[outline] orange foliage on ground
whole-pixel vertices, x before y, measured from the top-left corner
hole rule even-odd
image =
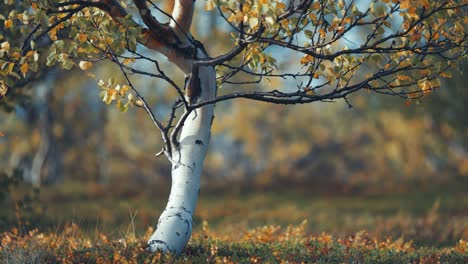
[[[206,263],[237,263],[241,261],[248,263],[269,263],[273,261],[279,263],[293,263],[316,262],[328,257],[343,262],[357,260],[361,263],[370,263],[368,256],[377,261],[394,254],[391,258],[395,261],[407,260],[411,263],[437,263],[442,260],[452,259],[456,262],[466,260],[468,256],[468,241],[462,240],[452,247],[434,250],[420,250],[413,245],[411,241],[386,239],[379,240],[362,231],[342,239],[324,233],[317,236],[309,236],[304,233],[305,221],[298,226],[290,226],[284,229],[279,226],[263,226],[246,232],[241,240],[220,242],[202,234],[208,230],[195,234],[186,251],[179,257],[168,255],[148,253],[146,249],[146,241],[153,230],[149,228],[143,237],[137,238],[132,234],[125,234],[123,238],[114,240],[109,239],[103,234],[98,233],[95,239],[91,239],[85,236],[76,224],[68,225],[61,233],[42,233],[36,229],[23,234],[16,229],[0,234],[0,259],[9,262],[80,263],[181,263],[202,261]],[[267,247],[268,251],[264,251],[261,247]]]

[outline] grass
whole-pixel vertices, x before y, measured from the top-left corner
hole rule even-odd
[[[433,191],[375,195],[306,193],[291,190],[260,192],[252,190],[244,192],[218,191],[214,193],[202,193],[195,217],[194,233],[184,254],[178,257],[159,254],[151,254],[145,251],[145,241],[149,236],[160,212],[165,206],[167,191],[158,192],[156,188],[135,189],[131,188],[78,183],[69,183],[58,186],[42,188],[36,202],[40,210],[28,214],[19,210],[0,210],[0,217],[4,222],[0,227],[0,262],[13,263],[52,263],[59,262],[82,263],[168,263],[326,263],[468,263],[468,195],[461,191]],[[14,193],[11,202],[20,200],[24,191]]]
[[[197,235],[190,242],[184,253],[179,256],[147,252],[145,242],[151,230],[141,239],[130,236],[116,240],[109,240],[106,236],[101,234],[99,239],[92,241],[81,233],[77,225],[71,225],[58,234],[51,233],[47,234],[34,231],[21,235],[14,231],[1,234],[0,258],[6,263],[454,263],[466,263],[468,259],[468,242],[461,240],[453,248],[417,248],[410,242],[406,242],[401,239],[380,241],[371,237],[365,232],[360,232],[345,239],[338,239],[326,234],[315,236],[304,236],[304,226],[292,227],[286,229],[278,234],[272,235],[270,227],[264,227],[252,232],[244,239],[235,242],[212,239],[206,236]],[[265,239],[271,240],[266,243]]]

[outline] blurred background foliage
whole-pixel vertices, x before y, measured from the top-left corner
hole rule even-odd
[[[386,235],[405,235],[415,239],[433,239],[443,244],[467,236],[468,208],[466,189],[468,181],[468,118],[465,107],[468,97],[466,90],[467,76],[456,72],[452,79],[444,80],[441,88],[417,103],[407,104],[402,99],[361,92],[350,97],[351,108],[345,101],[293,106],[272,105],[241,100],[217,104],[211,144],[204,171],[202,198],[195,220],[208,220],[227,234],[226,228],[248,227],[257,224],[298,223],[307,218],[314,231],[355,232],[362,228]],[[116,107],[105,105],[99,98],[97,80],[112,77],[119,79],[115,66],[108,64],[94,65],[94,76],[88,76],[79,69],[63,72],[53,68],[41,73],[34,82],[14,88],[14,96],[1,99],[5,111],[0,111],[0,168],[1,172],[0,225],[3,231],[19,224],[54,226],[73,218],[88,227],[108,224],[119,226],[129,224],[129,211],[138,210],[137,224],[142,228],[154,224],[169,192],[170,166],[166,159],[154,157],[162,146],[160,136],[144,112],[135,108],[123,114]],[[205,13],[193,28],[197,38],[206,43],[209,54],[220,54],[230,49],[229,33],[215,13]],[[164,84],[154,80],[141,78],[134,81],[158,114],[167,114],[174,92]],[[273,88],[290,85],[287,81],[271,80],[253,86]],[[180,74],[168,63],[165,72],[176,72],[173,77],[182,82]],[[347,195],[371,195],[361,200],[346,200]],[[381,204],[374,204],[376,194],[386,197]],[[220,93],[232,91],[234,85],[220,87]],[[298,63],[285,57],[280,62],[285,65]],[[255,208],[265,208],[263,215],[252,213]],[[207,27],[213,28],[215,36],[205,34]],[[32,190],[22,180],[42,188]],[[443,217],[438,216],[440,203],[444,204]],[[284,203],[278,202],[276,192],[280,192]],[[465,73],[466,64],[460,64],[460,72]],[[352,213],[352,209],[359,210],[359,215]]]

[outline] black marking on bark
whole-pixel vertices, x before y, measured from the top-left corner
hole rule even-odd
[[[189,84],[189,82],[191,75],[189,74],[187,75],[185,75],[184,84],[184,89],[186,90]]]
[[[167,247],[167,243],[161,240],[153,240],[149,242],[149,245],[160,244],[166,245]]]
[[[178,232],[175,233],[177,234],[175,235],[180,236],[180,233]]]
[[[203,141],[198,139],[196,141],[195,139],[195,144],[202,145],[204,145]]]
[[[212,126],[215,116],[213,115],[210,122],[210,128]]]
[[[183,217],[181,213],[177,213],[175,214],[166,216],[165,218],[164,216],[164,219],[173,218],[171,217],[176,217],[183,221],[188,221],[187,218]]]
[[[185,234],[187,236],[191,230],[192,223],[192,219],[191,218],[187,218],[183,217],[180,213],[178,213],[173,215],[169,215],[163,218],[166,219],[173,217],[176,217],[182,221],[186,223],[187,228]]]
[[[174,170],[178,169],[182,166],[186,167],[193,171],[194,169],[194,168],[188,165],[184,164],[179,161],[180,162],[178,162],[174,165],[173,170]]]
[[[169,251],[174,253],[176,251],[170,247],[165,241],[159,240],[151,240],[153,241],[149,241],[148,245],[150,246],[148,247],[151,247],[155,245],[156,244],[160,244],[166,246]]]
[[[188,85],[186,89],[186,93],[188,97],[191,104],[193,104],[201,94],[201,81],[199,77],[199,67],[195,65],[194,64],[192,71],[189,78]]]
[[[180,207],[171,206],[173,207],[166,208],[171,210],[175,209],[179,209],[191,215],[192,213],[183,206],[178,206]]]
[[[185,234],[185,236],[189,236],[189,234],[190,236],[189,231],[191,231],[192,228],[190,227],[194,224],[192,224],[192,220],[188,221],[190,220],[185,219],[185,220],[187,227]]]
[[[194,117],[191,119],[194,120],[198,117],[197,109],[196,109],[192,112],[194,113]]]

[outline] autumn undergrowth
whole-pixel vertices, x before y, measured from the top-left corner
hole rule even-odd
[[[66,184],[61,186],[42,188],[31,203],[19,207],[17,202],[25,203],[23,194],[28,194],[28,190],[16,189],[3,203],[0,212],[0,263],[302,263],[468,263],[468,219],[467,215],[468,201],[464,192],[422,192],[372,195],[307,193],[288,190],[240,193],[202,193],[194,219],[195,223],[193,236],[183,254],[179,256],[146,252],[146,242],[165,202],[165,193],[155,193],[146,190],[138,191],[128,189],[106,188],[98,185]],[[27,211],[21,208],[31,208],[35,210]]]
[[[26,234],[20,234],[17,229],[0,234],[0,255],[2,263],[465,263],[468,259],[468,243],[462,239],[454,247],[441,248],[415,247],[412,242],[401,239],[394,240],[388,239],[381,241],[371,237],[367,232],[363,231],[342,239],[326,234],[315,236],[304,236],[304,223],[296,227],[290,226],[283,229],[276,226],[264,226],[245,233],[243,239],[236,241],[225,241],[217,239],[212,239],[206,235],[196,234],[184,252],[179,257],[168,254],[146,252],[146,240],[152,230],[148,229],[143,237],[137,238],[132,235],[118,239],[111,240],[101,233],[98,239],[93,240],[84,235],[77,225],[71,225],[67,227],[60,233],[42,233],[36,230],[30,231]]]

